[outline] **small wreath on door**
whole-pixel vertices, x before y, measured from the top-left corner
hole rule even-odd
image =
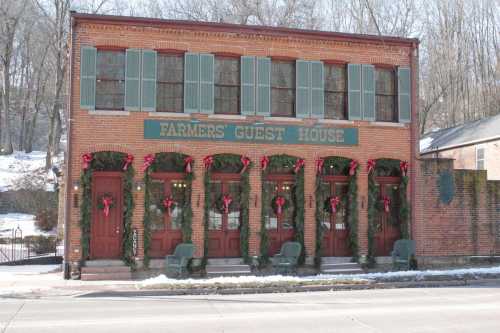
[[[165,214],[168,216],[170,216],[172,212],[178,205],[179,204],[175,201],[174,200],[172,196],[166,196],[166,197],[161,200],[161,201],[157,206],[163,214]]]
[[[111,209],[115,207],[115,201],[113,196],[109,193],[105,193],[97,199],[97,208],[102,211],[105,217],[108,217]]]
[[[223,214],[228,214],[229,212],[234,211],[235,200],[228,194],[224,194],[219,197],[216,202],[216,206],[219,211]]]
[[[323,207],[325,211],[331,214],[335,214],[344,204],[344,200],[343,200],[338,196],[332,196],[327,198],[324,202],[324,206]]]
[[[289,200],[282,196],[278,195],[273,198],[271,204],[272,208],[276,215],[282,215],[284,211],[288,208],[290,204]]]

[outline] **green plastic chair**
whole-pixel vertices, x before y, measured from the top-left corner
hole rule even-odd
[[[285,274],[296,271],[298,260],[301,254],[302,246],[299,242],[285,242],[281,248],[280,253],[274,255],[272,259],[272,263],[273,267],[278,274]]]
[[[167,275],[174,273],[178,275],[183,275],[183,273],[187,273],[188,264],[193,257],[195,250],[195,246],[190,243],[179,243],[176,247],[173,255],[167,255],[165,259],[165,267]]]
[[[409,270],[411,266],[412,257],[414,257],[416,252],[415,249],[415,241],[406,239],[398,239],[394,244],[393,251],[391,252],[393,267],[393,269],[398,270],[402,269]]]

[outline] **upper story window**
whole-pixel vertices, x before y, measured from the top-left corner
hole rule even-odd
[[[125,50],[97,50],[96,63],[96,83],[95,108],[99,110],[124,110],[125,85]]]
[[[158,53],[157,58],[157,88],[156,101],[157,111],[164,112],[173,112],[180,113],[184,112],[183,99],[184,63],[184,58],[182,54],[164,54]]]
[[[476,169],[479,170],[485,170],[485,148],[483,147],[479,148],[478,146],[476,149]]]
[[[214,80],[214,113],[219,114],[240,114],[239,108],[240,92],[240,62],[239,58],[217,56],[215,57]]]
[[[294,117],[295,113],[295,61],[289,61],[273,60],[271,63],[271,116]]]
[[[324,66],[324,85],[325,89],[324,102],[325,102],[324,113],[326,119],[346,119],[346,107],[347,93],[346,66],[342,65],[326,64]]]
[[[396,103],[396,91],[395,70],[390,68],[375,68],[376,92],[375,90],[376,98],[376,121],[397,122]]]

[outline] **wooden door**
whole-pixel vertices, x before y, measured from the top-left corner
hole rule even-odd
[[[91,223],[90,256],[91,259],[117,259],[121,257],[122,250],[123,218],[123,187],[122,174],[119,172],[94,172],[92,179],[92,218]],[[103,209],[99,208],[103,196],[110,196],[113,200],[113,205],[109,212],[109,216],[105,216]]]
[[[326,200],[333,196],[338,196],[341,203],[337,206],[337,210],[335,214],[329,213],[323,206],[322,217],[323,236],[322,253],[323,256],[351,256],[352,252],[349,246],[349,227],[347,221],[347,206],[348,184],[344,179],[342,180],[337,180],[323,181],[321,184],[321,190]],[[323,205],[328,204],[329,203],[317,203]]]
[[[374,234],[375,252],[375,256],[389,256],[393,248],[395,241],[401,238],[399,212],[399,184],[395,181],[388,182],[380,182],[377,184],[379,191],[379,200],[378,204],[381,209],[379,209],[375,220],[375,236]],[[390,200],[390,205],[388,214],[384,211],[383,202],[383,198],[387,196]]]
[[[183,209],[185,199],[186,183],[182,174],[156,173],[152,175],[151,188],[151,203],[149,208],[151,213],[151,245],[149,254],[153,258],[163,258],[169,254],[173,254],[176,246],[182,242],[182,231]],[[171,196],[175,203],[169,214],[165,213],[162,202],[165,198]]]
[[[208,256],[213,258],[234,257],[241,257],[240,240],[240,227],[241,223],[240,208],[240,201],[241,189],[239,175],[225,174],[213,174],[209,189],[212,205],[209,211],[208,240]],[[222,196],[228,194],[232,199],[227,213],[225,213],[221,204]]]
[[[294,226],[294,212],[295,210],[293,197],[294,183],[292,176],[291,177],[270,179],[264,182],[264,186],[263,191],[265,191],[269,201],[266,208],[265,219],[265,224],[268,236],[269,254],[271,256],[279,252],[283,243],[294,240],[295,233]],[[277,196],[282,196],[286,199],[287,205],[283,210],[282,214],[277,215],[272,206],[272,201]]]

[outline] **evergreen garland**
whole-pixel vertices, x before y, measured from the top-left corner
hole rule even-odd
[[[94,171],[117,171],[124,172],[124,182],[123,186],[124,204],[123,217],[124,229],[122,243],[122,260],[128,265],[135,268],[135,262],[133,257],[132,218],[134,206],[133,193],[133,179],[135,172],[133,166],[129,165],[126,171],[123,171],[124,161],[127,154],[116,152],[95,152],[88,168],[82,171],[80,179],[82,192],[82,198],[80,208],[80,221],[81,235],[82,257],[86,261],[89,257],[90,237],[92,202],[92,191],[91,187],[92,181],[92,175]]]
[[[150,258],[149,253],[151,242],[151,213],[149,208],[151,204],[151,182],[152,180],[151,173],[156,172],[176,172],[185,173],[185,163],[184,159],[188,156],[180,153],[163,153],[156,153],[154,161],[144,173],[144,215],[143,219],[144,233],[143,239],[144,247],[144,266],[149,267]],[[191,202],[192,186],[192,182],[194,178],[194,172],[186,173],[183,180],[187,183],[184,193],[184,203],[182,211],[182,216],[181,227],[183,243],[191,243],[192,229],[192,215],[193,215]]]

